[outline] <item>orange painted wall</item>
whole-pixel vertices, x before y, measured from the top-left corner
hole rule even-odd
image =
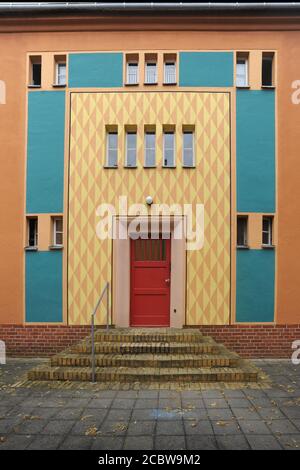
[[[7,105],[0,105],[0,121],[1,161],[0,184],[1,191],[0,208],[1,219],[0,238],[1,255],[0,272],[0,323],[20,323],[23,319],[23,276],[24,190],[26,107],[26,53],[40,51],[59,51],[144,50],[227,50],[249,50],[253,49],[276,50],[278,54],[277,92],[278,124],[277,144],[278,152],[278,237],[277,257],[276,316],[278,323],[300,323],[300,258],[298,251],[300,236],[300,105],[293,105],[291,101],[291,83],[300,77],[299,57],[300,53],[300,18],[273,19],[267,22],[254,19],[235,20],[227,19],[223,22],[221,18],[210,23],[207,17],[201,25],[201,18],[171,19],[135,19],[113,20],[109,18],[75,19],[48,19],[42,20],[0,19],[0,80],[5,80],[7,87]]]

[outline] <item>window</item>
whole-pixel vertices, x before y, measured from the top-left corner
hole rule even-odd
[[[237,53],[236,72],[236,86],[239,87],[247,87],[248,85],[248,54],[244,53]]]
[[[237,219],[237,246],[240,247],[247,247],[247,242],[248,244],[247,237],[247,232],[248,218],[245,216],[238,216]]]
[[[272,246],[273,244],[272,238],[273,218],[272,216],[265,216],[263,217],[262,226],[262,244],[265,246]]]
[[[145,160],[144,165],[147,167],[154,167],[156,164],[156,135],[154,130],[152,131],[147,131],[146,129],[145,136]]]
[[[174,131],[170,131],[164,130],[163,139],[163,166],[166,167],[171,167],[175,166],[175,135]]]
[[[273,65],[274,53],[268,53],[263,53],[262,58],[262,86],[273,86]]]
[[[148,84],[156,84],[157,82],[157,63],[155,62],[146,62],[145,69],[145,83]]]
[[[41,56],[31,56],[30,59],[30,77],[29,82],[30,86],[39,87],[41,86],[41,79],[42,65]]]
[[[191,130],[183,129],[183,166],[186,167],[193,167],[195,163],[194,162],[194,132]]]
[[[118,134],[117,130],[108,130],[107,133],[107,166],[110,167],[117,167],[118,165]]]
[[[56,84],[59,85],[66,85],[66,63],[64,62],[58,62],[56,65]]]
[[[126,166],[129,167],[136,167],[137,141],[137,135],[136,131],[126,131]]]
[[[61,217],[55,217],[53,220],[53,245],[61,247],[63,244],[63,218]]]
[[[175,61],[165,61],[164,66],[164,84],[176,84],[176,65]]]
[[[27,219],[28,241],[28,247],[37,247],[38,245],[38,218],[36,217],[31,217]]]
[[[127,84],[131,85],[135,85],[138,84],[138,62],[132,62],[132,61],[127,63]]]

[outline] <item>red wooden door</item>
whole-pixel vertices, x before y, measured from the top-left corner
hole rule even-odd
[[[170,240],[166,239],[138,239],[136,240],[131,240],[131,314],[130,322],[131,326],[142,326],[146,327],[165,326],[170,326]]]

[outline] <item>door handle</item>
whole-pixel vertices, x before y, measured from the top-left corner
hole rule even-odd
[[[170,279],[168,278],[169,279],[165,279],[165,281],[168,285],[170,283]]]

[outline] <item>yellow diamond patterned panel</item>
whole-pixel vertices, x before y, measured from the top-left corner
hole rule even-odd
[[[112,241],[98,239],[96,233],[97,218],[96,209],[102,203],[108,203],[118,207],[118,196],[124,195],[128,196],[128,204],[143,203],[147,194],[155,195],[155,203],[175,204],[204,204],[205,224],[205,240],[203,249],[187,252],[187,324],[225,324],[229,323],[230,303],[230,117],[228,93],[198,92],[151,92],[89,93],[72,93],[71,104],[70,158],[69,178],[68,277],[68,316],[70,324],[88,324],[99,293],[106,281],[111,279]],[[162,125],[176,124],[176,146],[177,169],[162,169]],[[144,125],[156,125],[157,145],[157,168],[144,170],[143,165],[143,137]],[[133,124],[138,126],[138,169],[124,169],[125,141],[124,126]],[[182,145],[182,125],[195,125],[195,143],[196,169],[185,169],[181,167]],[[119,169],[105,169],[106,125],[118,125],[119,143]],[[99,323],[105,323],[105,309],[99,314]]]

